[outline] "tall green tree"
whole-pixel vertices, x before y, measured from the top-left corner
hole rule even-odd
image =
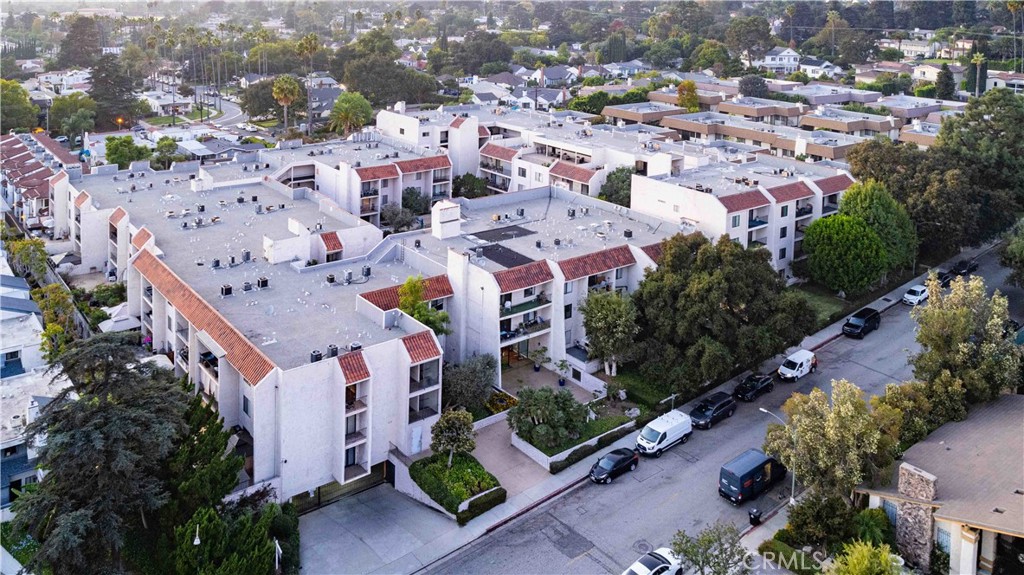
[[[726,33],[726,44],[738,54],[745,54],[748,67],[753,67],[753,61],[758,59],[773,46],[769,23],[764,18],[759,16],[751,16],[747,17],[735,17],[730,20]]]
[[[498,366],[497,360],[492,354],[482,354],[470,358],[459,364],[445,364],[443,371],[443,383],[442,394],[443,404],[446,409],[461,407],[471,411],[479,411],[483,409],[492,387],[495,383]]]
[[[255,510],[239,509],[231,513],[220,513],[212,507],[203,507],[186,523],[175,528],[174,572],[182,574],[191,573],[244,574],[272,573],[274,569],[275,546],[270,534],[275,518],[280,516],[280,508],[275,504],[269,504]],[[198,545],[193,544],[197,533],[200,541]]]
[[[169,497],[160,475],[160,462],[170,454],[184,429],[185,396],[171,372],[137,360],[134,351],[138,335],[119,333],[101,335],[70,344],[61,357],[60,371],[72,384],[41,411],[39,418],[25,429],[30,442],[38,446],[39,467],[48,472],[35,491],[23,495],[15,503],[15,528],[31,534],[41,546],[28,567],[38,571],[47,565],[55,574],[124,571],[123,553],[127,531],[145,526]]]
[[[929,290],[928,306],[915,308],[912,313],[918,323],[917,340],[922,350],[911,358],[916,378],[930,383],[946,372],[953,378],[962,382],[968,403],[984,402],[994,399],[1002,392],[1015,390],[1021,383],[1022,347],[1016,345],[1006,328],[1009,317],[1007,298],[998,292],[988,296],[982,277],[973,276],[968,280],[958,279],[954,281],[948,294],[944,294],[934,274],[926,283]]]
[[[723,575],[744,574],[749,571],[746,560],[747,552],[740,540],[740,532],[734,525],[719,521],[705,528],[694,537],[681,530],[676,533],[672,542],[672,550],[679,558],[684,570],[699,575]]]
[[[580,304],[579,309],[583,316],[583,323],[592,356],[602,361],[606,375],[616,376],[618,363],[631,357],[633,353],[634,339],[639,330],[636,307],[628,295],[624,296],[618,292],[593,292]]]
[[[399,309],[425,325],[437,335],[443,335],[451,333],[448,327],[450,318],[448,314],[431,306],[429,301],[425,300],[425,282],[422,276],[410,276],[399,288]]]
[[[1001,252],[1001,264],[1005,267],[1010,268],[1010,273],[1007,279],[1008,283],[1015,286],[1024,286],[1024,218],[1021,218],[1014,226],[1008,234],[1006,243],[1004,245]]]
[[[91,97],[82,92],[74,92],[70,94],[54,97],[49,110],[49,119],[51,130],[62,130],[63,122],[80,110],[86,110],[91,111],[94,116],[98,105]]]
[[[860,293],[879,279],[888,266],[888,259],[883,242],[867,223],[859,218],[843,215],[836,215],[814,221],[806,230],[803,245],[808,255],[809,270],[812,278],[831,290],[853,293]]]
[[[739,90],[741,95],[749,97],[764,98],[770,94],[765,79],[761,76],[754,74],[749,74],[742,77],[739,82]]]
[[[475,448],[473,417],[467,410],[461,409],[450,409],[443,412],[437,422],[431,426],[431,450],[435,453],[441,453],[448,450],[448,458],[447,467],[451,468],[454,455],[458,453],[471,453]]]
[[[89,68],[95,65],[98,56],[101,52],[100,33],[96,20],[90,17],[76,16],[69,23],[67,33],[61,41],[57,62],[61,68]]]
[[[4,241],[9,254],[9,262],[17,273],[23,276],[30,275],[34,277],[36,281],[41,283],[47,271],[47,260],[48,256],[45,250],[45,243],[40,238],[25,238]]]
[[[329,117],[328,128],[345,137],[351,133],[360,129],[372,119],[373,115],[372,107],[367,99],[357,92],[343,92],[336,99]]]
[[[12,80],[0,79],[0,99],[4,103],[0,108],[0,132],[6,134],[11,130],[27,130],[37,126],[37,116],[39,112],[39,108],[30,102],[27,91],[16,81]]]
[[[300,97],[301,93],[299,84],[294,77],[285,75],[275,79],[273,85],[272,94],[276,102],[282,106],[284,113],[283,118],[284,128],[287,129],[288,123],[288,107]]]
[[[129,124],[137,108],[131,80],[125,72],[116,57],[110,53],[99,58],[93,68],[91,79],[92,87],[90,95],[96,102],[97,125],[106,129],[114,129],[120,127],[116,118],[122,118],[124,124]]]
[[[166,136],[159,139],[155,149],[156,153],[154,159],[157,162],[165,169],[170,168],[170,163],[174,161],[178,148],[177,142],[172,138]]]
[[[85,109],[80,109],[71,115],[65,118],[60,125],[61,131],[73,143],[76,138],[84,136],[84,133],[94,128],[95,124],[95,112]]]
[[[636,172],[632,167],[624,166],[615,169],[608,173],[605,183],[601,187],[601,192],[600,199],[625,207],[630,207],[632,175]]]
[[[151,155],[151,151],[148,147],[135,144],[132,136],[108,136],[106,139],[106,158],[109,163],[114,163],[118,165],[121,170],[126,169],[134,161],[138,161],[148,159]]]
[[[839,214],[861,219],[878,235],[884,245],[888,270],[905,269],[912,265],[917,251],[917,240],[914,224],[903,206],[899,204],[880,182],[869,180],[852,184],[842,197],[839,209]]]
[[[637,346],[642,352],[641,369],[645,376],[663,387],[674,387],[692,391],[708,382],[724,378],[739,366],[752,367],[796,344],[814,325],[814,315],[803,298],[789,290],[772,266],[766,250],[745,248],[725,236],[713,244],[699,233],[675,236],[663,242],[663,252],[657,268],[648,272],[633,296],[638,312],[639,331]]]
[[[940,71],[938,74],[936,84],[936,98],[943,100],[954,100],[956,97],[956,86],[952,72],[947,64],[943,63]]]
[[[307,79],[311,80],[311,76],[313,72],[314,56],[321,50],[321,44],[318,35],[314,33],[309,33],[300,40],[297,45],[297,53],[308,60],[309,66],[307,73]],[[311,134],[313,122],[311,108],[311,100],[307,97],[307,106],[306,111],[307,127],[306,132],[307,136]]]
[[[689,113],[694,113],[699,112],[699,101],[696,83],[692,80],[683,80],[677,87],[677,104]]]

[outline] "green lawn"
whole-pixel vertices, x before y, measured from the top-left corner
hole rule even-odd
[[[249,122],[252,124],[265,128],[273,128],[279,125],[279,121],[275,119],[271,119],[273,120],[268,120],[256,122]]]
[[[628,400],[655,410],[659,410],[659,402],[669,396],[670,392],[664,391],[644,378],[633,366],[625,367],[620,366],[617,375],[614,379],[623,386],[626,390]]]
[[[11,521],[0,524],[0,539],[3,543],[3,547],[8,550],[15,559],[24,566],[28,563],[37,551],[39,546],[30,536],[26,535],[16,538]]]
[[[815,312],[817,319],[817,324],[819,329],[828,325],[833,316],[842,312],[845,306],[843,301],[823,288],[813,284],[804,284],[792,288],[805,297],[809,304]]]

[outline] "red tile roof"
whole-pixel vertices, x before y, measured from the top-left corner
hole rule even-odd
[[[770,205],[769,200],[757,189],[721,197],[718,197],[719,201],[726,209],[728,213],[739,212],[763,206]]]
[[[487,127],[482,126],[478,126],[478,133],[479,137],[489,137],[491,136],[490,132]]]
[[[343,245],[338,236],[334,231],[320,234],[320,238],[324,245],[327,252],[335,252],[343,250]]]
[[[664,249],[663,242],[659,242],[659,243],[641,247],[643,252],[656,262],[660,261],[663,254]]]
[[[512,161],[517,154],[517,150],[501,146],[491,143],[487,143],[481,148],[480,153],[481,155],[499,159],[506,161]]]
[[[79,208],[80,208],[89,200],[91,196],[87,192],[83,191],[75,198],[74,205]]]
[[[364,299],[378,308],[385,311],[398,308],[399,304],[399,286],[393,286],[360,294]],[[423,296],[426,301],[430,301],[452,296],[454,292],[447,275],[440,275],[424,279],[424,291]]]
[[[462,124],[466,121],[466,118],[460,117],[456,117],[458,118],[453,119],[451,123],[448,125],[452,128],[460,128]]]
[[[783,203],[815,196],[814,193],[804,182],[796,182],[767,189],[768,193],[775,199],[777,203]]]
[[[81,163],[77,156],[44,133],[33,134],[33,138],[37,141],[65,165],[75,165]]]
[[[50,187],[47,182],[39,182],[33,186],[27,188],[22,194],[22,199],[31,200],[40,199],[45,197],[49,197],[49,191]]]
[[[815,181],[815,184],[821,189],[824,194],[831,194],[845,190],[854,182],[850,177],[845,174],[841,174],[820,180]]]
[[[432,332],[428,330],[403,337],[402,340],[413,364],[420,363],[435,358],[440,357],[441,352],[435,340]]]
[[[527,288],[553,280],[553,275],[545,259],[506,270],[500,271],[493,274],[499,287],[500,293],[506,293]]]
[[[369,181],[396,178],[400,175],[397,168],[394,164],[387,164],[378,166],[354,168],[361,181]]]
[[[550,174],[559,177],[581,183],[589,183],[596,174],[594,170],[587,169],[564,161],[558,161],[550,168]]]
[[[146,227],[142,227],[134,236],[131,242],[134,247],[141,250],[150,239],[152,238],[152,234]]]
[[[395,163],[402,172],[407,174],[425,171],[435,169],[443,169],[452,167],[451,160],[445,155],[437,155],[428,157],[399,161]]]
[[[154,286],[183,316],[199,330],[207,332],[225,351],[228,362],[237,369],[250,385],[256,385],[274,369],[274,364],[252,343],[243,336],[222,316],[183,281],[167,266],[149,251],[141,251],[134,261],[132,265],[144,275]]]
[[[627,245],[617,247],[560,261],[558,264],[565,276],[566,281],[578,279],[613,269],[635,264],[636,260]]]
[[[122,207],[117,207],[108,218],[108,222],[116,226],[126,215],[126,212]]]
[[[365,380],[371,376],[362,354],[362,351],[355,351],[339,356],[338,361],[347,383],[353,383]]]

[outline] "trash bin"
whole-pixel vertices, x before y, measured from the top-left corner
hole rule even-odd
[[[751,526],[756,526],[761,524],[762,511],[756,508],[749,509],[749,518]]]

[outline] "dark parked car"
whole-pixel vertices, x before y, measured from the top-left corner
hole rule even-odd
[[[596,483],[611,483],[614,477],[618,476],[628,470],[634,470],[637,466],[639,459],[639,454],[634,450],[627,448],[620,448],[610,452],[599,459],[592,467],[590,471],[590,479]]]
[[[711,429],[714,423],[733,415],[736,409],[736,403],[732,396],[724,392],[716,392],[703,399],[690,413],[693,427],[705,429]]]
[[[950,287],[951,283],[955,279],[956,275],[950,271],[942,271],[940,270],[937,274],[937,278],[942,288],[946,288]]]
[[[964,259],[956,263],[950,272],[959,276],[965,276],[974,272],[978,269],[978,265],[977,261]]]
[[[752,373],[745,378],[733,391],[733,397],[740,400],[749,402],[754,400],[761,395],[770,392],[774,389],[774,378],[771,374]]]
[[[862,338],[872,331],[878,329],[880,322],[880,313],[875,309],[868,307],[860,310],[850,317],[844,325],[842,329],[843,334],[850,337]]]

